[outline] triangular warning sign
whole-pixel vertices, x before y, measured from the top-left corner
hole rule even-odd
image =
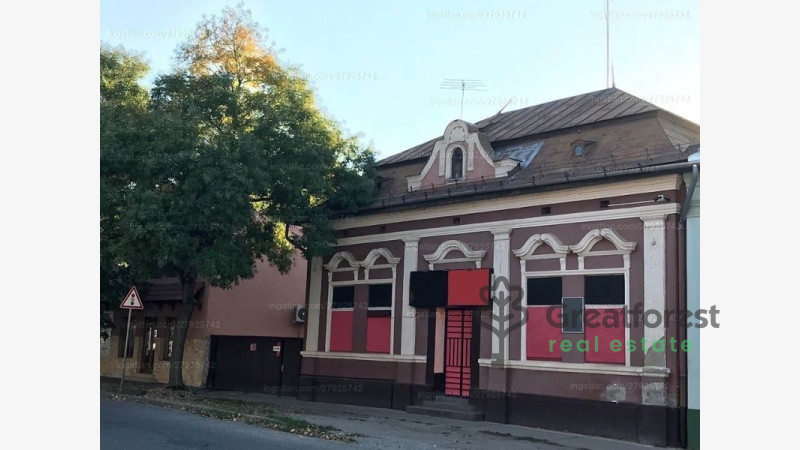
[[[120,305],[120,308],[127,309],[136,309],[140,310],[144,308],[141,298],[135,286],[132,286],[130,290]]]

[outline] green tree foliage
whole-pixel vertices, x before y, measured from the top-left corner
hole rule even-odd
[[[240,279],[253,277],[256,261],[265,257],[283,273],[291,269],[295,247],[306,257],[327,254],[333,242],[333,222],[339,217],[370,202],[374,193],[375,168],[372,150],[362,148],[354,138],[343,136],[334,122],[319,112],[305,80],[294,70],[280,67],[272,51],[262,44],[265,35],[242,6],[224,9],[221,15],[204,18],[198,25],[194,36],[177,50],[177,71],[157,78],[149,96],[130,78],[142,67],[121,51],[107,51],[114,80],[100,83],[114,98],[113,120],[101,121],[101,141],[105,131],[110,135],[101,147],[101,178],[109,177],[101,187],[113,191],[101,195],[108,204],[101,213],[101,239],[109,239],[107,247],[116,267],[129,267],[133,279],[148,276],[176,276],[183,284],[183,300],[177,323],[169,385],[183,387],[181,371],[186,328],[195,307],[194,286],[199,279],[219,287],[228,287]],[[104,223],[113,222],[112,232],[105,232]],[[120,165],[115,161],[132,159],[134,164]],[[101,106],[106,100],[101,93]]]

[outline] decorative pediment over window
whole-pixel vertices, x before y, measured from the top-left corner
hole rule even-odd
[[[428,255],[424,255],[424,259],[429,263],[429,269],[433,270],[435,264],[449,263],[454,262],[474,262],[477,268],[481,268],[481,261],[486,254],[486,250],[471,250],[464,242],[457,240],[448,240],[439,245],[436,251]],[[451,253],[461,254],[462,256],[451,257]]]
[[[401,258],[393,256],[393,254],[386,248],[378,248],[371,250],[365,259],[359,263],[361,267],[368,268],[390,266],[398,264]],[[386,264],[380,264],[380,260],[381,258],[385,260]]]
[[[476,125],[462,120],[454,120],[447,126],[441,139],[436,141],[432,152],[425,166],[419,174],[407,177],[408,186],[409,190],[419,190],[452,183],[494,178],[507,176],[509,172],[517,166],[517,162],[504,159],[498,160],[493,149],[488,136],[480,131]]]
[[[327,270],[332,272],[347,271],[357,270],[359,266],[359,263],[351,253],[346,251],[340,251],[333,255],[330,261],[324,266]],[[342,266],[343,261],[347,262],[347,265]]]
[[[565,255],[569,253],[569,246],[563,244],[556,235],[548,233],[541,234],[536,234],[530,237],[520,249],[514,251],[514,254],[521,259],[530,259],[534,257],[533,255],[537,248],[543,244],[548,245],[557,254]]]
[[[628,241],[623,238],[613,230],[609,228],[595,229],[587,233],[578,244],[570,246],[571,251],[578,255],[579,269],[583,269],[585,257],[590,256],[617,255],[622,255],[625,267],[629,267],[630,253],[636,248],[636,243]],[[592,251],[594,246],[599,242],[604,239],[612,243],[616,250],[608,250]]]
[[[566,256],[570,251],[570,247],[562,243],[556,235],[550,233],[534,234],[518,249],[513,252],[520,260],[522,270],[524,273],[525,262],[529,260],[544,259],[550,259],[555,258],[559,259],[561,270],[566,270]],[[541,245],[545,245],[552,249],[553,253],[547,254],[534,254]]]

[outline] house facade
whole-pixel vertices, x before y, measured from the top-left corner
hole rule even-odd
[[[374,204],[336,225],[338,241],[331,256],[311,259],[308,268],[307,306],[309,311],[300,379],[301,399],[349,403],[444,415],[460,407],[463,417],[597,435],[659,445],[686,445],[687,353],[691,345],[676,315],[686,308],[686,234],[679,220],[693,163],[687,160],[699,145],[699,126],[617,89],[612,88],[496,115],[474,124],[458,119],[446,125],[441,136],[378,162],[381,176],[378,197]]]
[[[189,326],[184,352],[183,380],[189,386],[264,392],[278,392],[296,395],[299,378],[300,358],[305,333],[304,324],[295,322],[295,308],[305,304],[306,261],[297,255],[294,268],[285,275],[264,261],[258,261],[256,274],[252,279],[243,280],[229,289],[220,289],[199,281],[195,288],[196,308]],[[170,362],[175,326],[181,301],[181,285],[176,278],[162,278],[139,287],[145,309],[133,311],[126,366],[126,379],[164,383],[168,382]],[[107,342],[101,342],[101,376],[120,377],[123,369],[127,310],[109,311],[115,324]]]

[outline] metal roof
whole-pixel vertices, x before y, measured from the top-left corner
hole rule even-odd
[[[609,88],[503,113],[484,119],[476,123],[480,131],[487,134],[492,142],[510,140],[556,130],[562,129],[654,111],[662,110],[661,108],[617,88]],[[432,152],[435,143],[440,136],[377,162],[382,165],[415,160],[428,157]]]

